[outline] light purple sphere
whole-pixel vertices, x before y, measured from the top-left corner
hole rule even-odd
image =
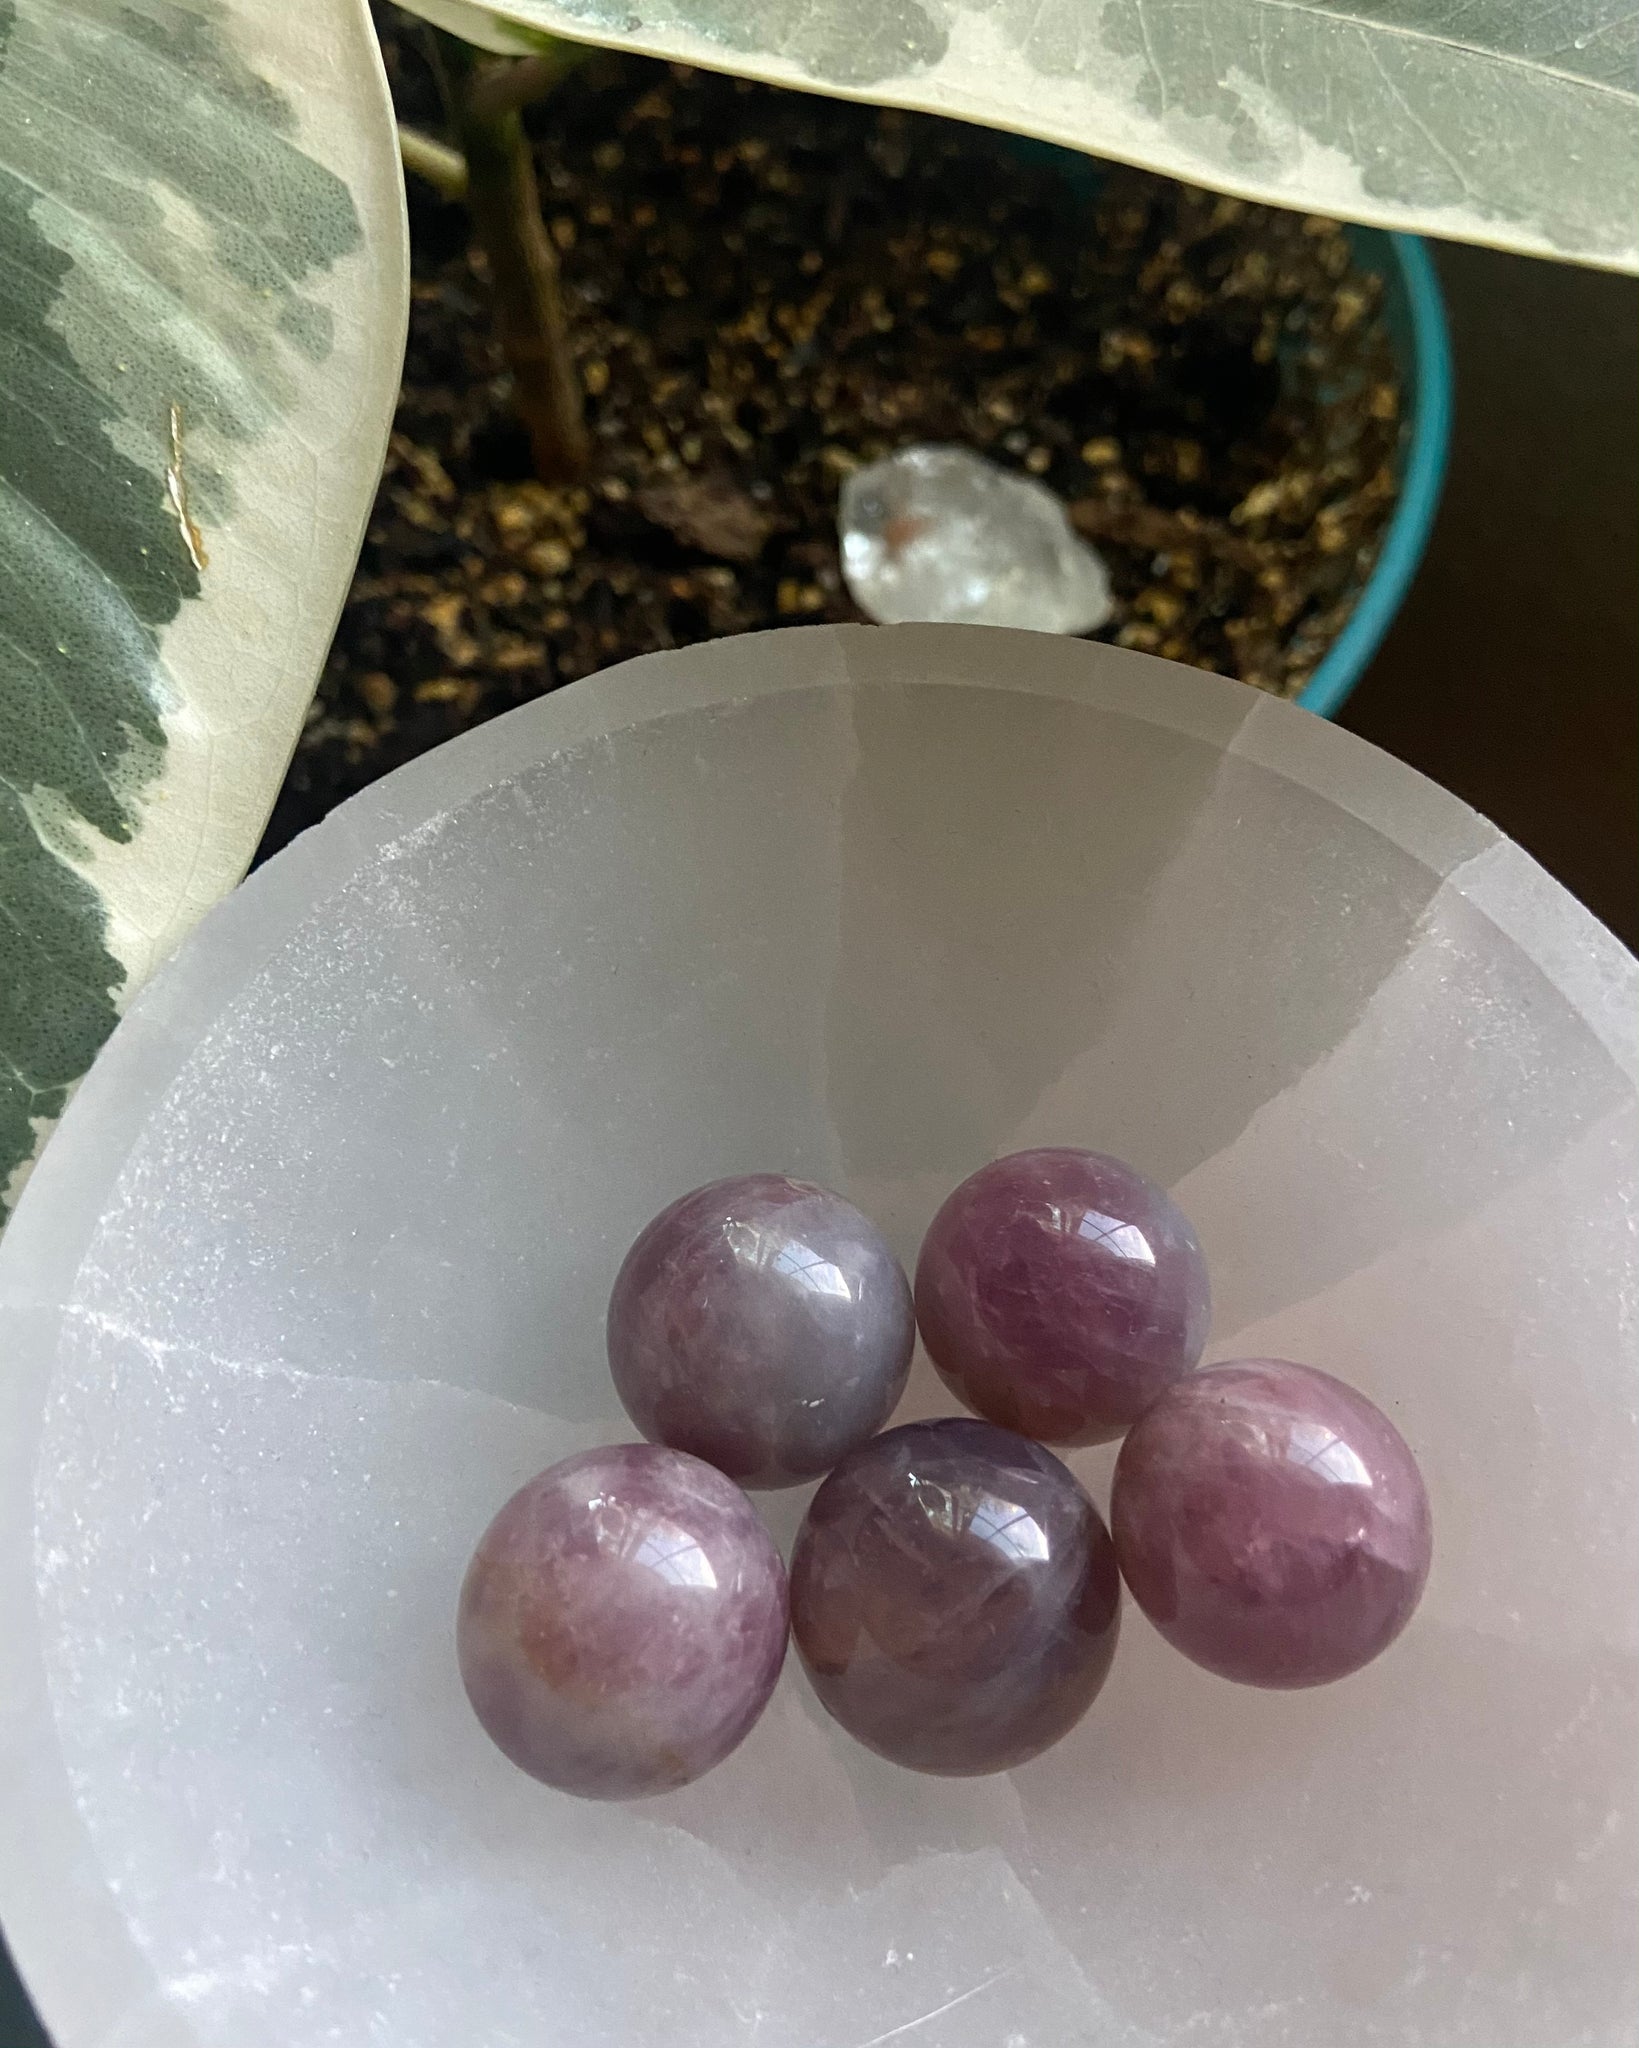
[[[893,1762],[936,1775],[979,1775],[1019,1765],[1060,1739],[1090,1707],[1111,1665],[1118,1633],[1120,1585],[1112,1543],[1096,1508],[1071,1473],[1044,1447],[976,1420],[953,1418],[904,1425],[873,1438],[842,1462],[816,1493],[792,1553],[792,1622],[799,1653],[823,1705],[857,1740]]]
[[[478,1544],[460,1595],[456,1645],[465,1689],[483,1727],[514,1764],[548,1785],[586,1798],[625,1799],[676,1789],[705,1773],[738,1746],[766,1705],[781,1669],[787,1642],[787,1584],[778,1551],[748,1499],[717,1471],[682,1453],[647,1445],[623,1445],[574,1455],[531,1480],[504,1505]]]
[[[1165,1191],[1126,1164],[1094,1151],[1045,1147],[1000,1158],[963,1181],[937,1212],[923,1243],[916,1274],[915,1309],[923,1340],[940,1376],[966,1406],[1001,1426],[1051,1444],[1084,1445],[1111,1440],[1132,1425],[1161,1391],[1197,1363],[1210,1322],[1210,1290],[1205,1262],[1192,1226]]]
[[[616,1387],[631,1419],[648,1439],[693,1453],[748,1488],[783,1487],[818,1477],[886,1422],[903,1391],[915,1340],[914,1312],[906,1276],[879,1229],[852,1204],[822,1188],[774,1174],[728,1178],[693,1191],[664,1209],[636,1239],[615,1280],[607,1320],[608,1357]]]
[[[1163,1636],[1192,1660],[1227,1678],[1269,1689],[1305,1688],[1341,1678],[1371,1661],[1399,1635],[1419,1601],[1431,1562],[1433,1532],[1426,1490],[1412,1453],[1387,1417],[1361,1394],[1323,1372],[1279,1360],[1253,1359],[1204,1368],[1168,1389],[1128,1435],[1116,1464],[1111,1522],[1122,1570],[1135,1599]]]

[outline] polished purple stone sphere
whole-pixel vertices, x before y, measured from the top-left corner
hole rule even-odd
[[[589,1798],[621,1799],[668,1791],[703,1775],[737,1746],[758,1718],[778,1679],[787,1644],[787,1583],[777,1550],[748,1499],[719,1472],[684,1454],[651,1445],[624,1445],[578,1454],[535,1477],[506,1503],[479,1542],[461,1590],[457,1627],[458,1661],[469,1698],[486,1731],[514,1764],[548,1785]]]
[[[719,1181],[681,1197],[651,1222],[634,1243],[615,1281],[607,1321],[608,1356],[617,1391],[644,1436],[701,1457],[746,1487],[782,1487],[817,1477],[885,1423],[900,1398],[915,1343],[914,1313],[905,1274],[880,1231],[854,1206],[825,1188],[761,1173]]]
[[[861,1743],[898,1764],[938,1775],[979,1775],[1019,1765],[1060,1739],[1091,1705],[1110,1667],[1119,1628],[1119,1575],[1110,1538],[1091,1500],[1063,1463],[1039,1445],[976,1420],[956,1418],[901,1425],[850,1453],[818,1490],[798,1536],[792,1560],[792,1622],[799,1653],[823,1705]]]
[[[915,1306],[923,1341],[943,1380],[966,1406],[1002,1426],[1046,1442],[1081,1446],[1122,1435],[1165,1387],[1196,1364],[1211,1317],[1206,1264],[1192,1226],[1164,1190],[1116,1159],[1092,1151],[1046,1147],[1004,1157],[977,1171],[948,1197],[928,1230],[916,1269]]]
[[[1134,1597],[1161,1634],[1192,1660],[1227,1678],[1266,1688],[1304,1688],[1346,1676],[1376,1657],[1404,1628],[1419,1600],[1432,1559],[1431,1517],[1422,1477],[1405,1441],[1383,1413],[1359,1393],[1319,1370],[1278,1360],[1252,1359],[1205,1368],[1169,1388],[1128,1435],[1116,1464],[1111,1522],[1122,1569]]]

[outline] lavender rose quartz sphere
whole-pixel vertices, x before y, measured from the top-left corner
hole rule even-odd
[[[718,1764],[748,1733],[771,1695],[783,1662],[789,1628],[785,1576],[777,1550],[748,1499],[716,1470],[684,1454],[648,1445],[624,1445],[573,1456],[531,1480],[503,1506],[477,1546],[460,1595],[456,1642],[463,1681],[478,1718],[501,1750],[531,1776],[567,1792],[598,1799],[632,1798],[680,1787]]]
[[[799,1653],[823,1706],[859,1741],[893,1762],[936,1775],[978,1775],[1019,1765],[1064,1736],[1092,1703],[1110,1667],[1118,1634],[1120,1587],[1112,1543],[1095,1507],[1071,1473],[1044,1447],[981,1422],[957,1417],[889,1429],[848,1456],[819,1488],[799,1534],[792,1560],[792,1622]]]
[[[1432,1557],[1431,1517],[1424,1484],[1411,1452],[1389,1419],[1360,1393],[1318,1370],[1280,1360],[1252,1359],[1204,1368],[1168,1390],[1128,1435],[1116,1464],[1111,1522],[1122,1570],[1134,1597],[1161,1634],[1192,1660],[1227,1678],[1266,1688],[1304,1688],[1344,1677],[1376,1657],[1404,1628],[1420,1598]]]
[[[746,1487],[777,1488],[816,1478],[886,1422],[902,1392],[915,1344],[914,1313],[905,1274],[880,1231],[853,1205],[823,1188],[769,1173],[718,1181],[672,1202],[637,1238],[617,1275],[608,1312],[607,1349],[615,1385],[630,1416],[644,1436],[701,1457]]]
[[[1086,1445],[1119,1437],[1165,1387],[1196,1364],[1211,1320],[1206,1264],[1191,1224],[1164,1191],[1121,1161],[1092,1151],[1048,1147],[1007,1156],[979,1170],[951,1193],[928,1229],[917,1267],[914,1304],[924,1344],[942,1378],[964,1405],[1002,1426],[1051,1444]]]

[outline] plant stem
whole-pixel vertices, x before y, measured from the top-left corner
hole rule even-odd
[[[573,480],[585,471],[590,453],[579,382],[570,350],[556,253],[543,222],[530,148],[516,105],[492,109],[482,92],[492,68],[478,65],[468,45],[435,31],[436,64],[455,141],[467,165],[467,199],[475,233],[488,260],[497,333],[514,380],[514,406],[528,434],[538,475],[549,484]]]
[[[474,108],[485,115],[524,107],[552,90],[564,76],[592,54],[588,46],[553,39],[548,48],[531,55],[486,67],[475,76],[469,91]]]
[[[467,170],[465,162],[458,151],[419,130],[401,125],[398,130],[401,159],[404,167],[431,185],[446,199],[459,202],[467,196]]]

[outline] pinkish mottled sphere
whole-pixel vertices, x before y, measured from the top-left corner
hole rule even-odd
[[[784,1487],[817,1477],[886,1422],[902,1393],[915,1342],[914,1312],[906,1276],[879,1229],[853,1205],[822,1187],[760,1173],[719,1181],[679,1198],[644,1229],[629,1251],[613,1287],[607,1322],[608,1357],[617,1390],[632,1420],[647,1438],[693,1453],[748,1488]]]
[[[850,1454],[818,1489],[799,1534],[792,1559],[792,1622],[799,1653],[822,1704],[856,1739],[891,1761],[936,1775],[979,1775],[1019,1765],[1060,1739],[1090,1707],[1110,1667],[1119,1630],[1119,1575],[1109,1534],[1087,1494],[1059,1460],[1038,1444],[966,1417],[907,1424],[883,1433]]]
[[[1405,1627],[1422,1593],[1433,1551],[1427,1493],[1412,1453],[1387,1417],[1361,1394],[1323,1372],[1279,1360],[1253,1359],[1204,1368],[1168,1389],[1127,1436],[1116,1465],[1111,1522],[1122,1570],[1135,1599],[1163,1636],[1192,1660],[1225,1677],[1260,1687],[1286,1689],[1324,1684],[1359,1669],[1386,1648]]]
[[[534,1478],[505,1504],[478,1544],[460,1595],[456,1643],[463,1682],[482,1726],[513,1763],[548,1785],[589,1798],[625,1799],[674,1789],[704,1774],[734,1749],[759,1717],[778,1679],[787,1643],[787,1584],[778,1551],[747,1498],[717,1471],[688,1455],[645,1444],[610,1447],[575,1455]]]
[[[967,1407],[998,1424],[1045,1442],[1081,1446],[1111,1440],[1132,1425],[1161,1391],[1198,1361],[1211,1317],[1206,1264],[1192,1226],[1165,1191],[1122,1162],[1092,1151],[1045,1147],[1000,1158],[963,1181],[937,1212],[923,1243],[916,1274],[915,1309],[923,1341],[943,1380]]]

